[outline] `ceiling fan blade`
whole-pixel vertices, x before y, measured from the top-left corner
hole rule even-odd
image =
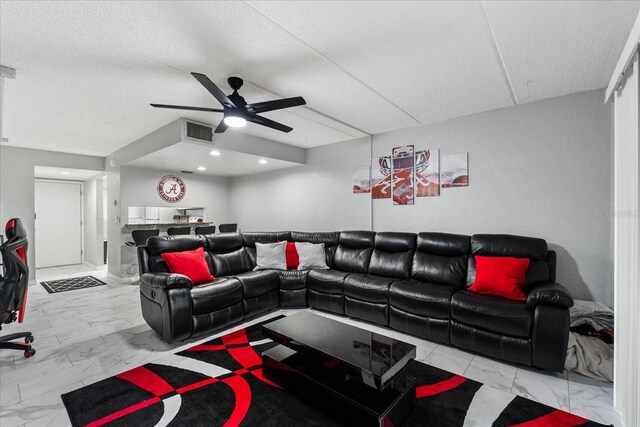
[[[214,112],[224,112],[224,110],[222,109],[216,109],[200,107],[184,106],[175,105],[159,104],[153,104],[152,102],[151,106],[158,108],[178,109],[187,110],[201,111]]]
[[[244,107],[251,113],[262,113],[264,112],[282,109],[298,106],[307,104],[303,97],[298,96],[298,97],[287,98],[283,99],[261,102],[253,104],[249,104]]]
[[[226,107],[237,108],[237,106],[223,93],[221,89],[216,86],[206,75],[199,73],[192,72],[191,74],[217,99],[222,105]]]
[[[248,117],[247,116],[247,120],[256,124],[272,128],[287,133],[294,129],[282,124],[266,118],[257,115],[253,115]]]
[[[215,133],[223,133],[227,130],[228,126],[225,124],[224,120],[221,120],[219,124],[216,128],[214,132]]]

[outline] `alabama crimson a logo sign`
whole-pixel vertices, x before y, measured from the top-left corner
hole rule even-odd
[[[170,175],[165,175],[160,181],[157,187],[157,190],[160,197],[167,202],[175,203],[183,199],[186,193],[186,187],[182,179],[176,176]]]

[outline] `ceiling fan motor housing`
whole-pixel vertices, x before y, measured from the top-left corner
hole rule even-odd
[[[243,85],[243,80],[241,77],[235,76],[229,76],[227,80],[229,84],[230,87],[235,91],[239,90]]]

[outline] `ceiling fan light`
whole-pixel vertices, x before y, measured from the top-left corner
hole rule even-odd
[[[244,118],[237,116],[227,116],[223,118],[224,122],[227,126],[236,128],[243,127],[246,125],[246,121]]]

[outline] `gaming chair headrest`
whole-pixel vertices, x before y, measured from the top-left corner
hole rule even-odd
[[[5,229],[5,234],[8,240],[16,239],[22,239],[27,237],[27,234],[23,224],[20,218],[13,218],[7,222]]]

